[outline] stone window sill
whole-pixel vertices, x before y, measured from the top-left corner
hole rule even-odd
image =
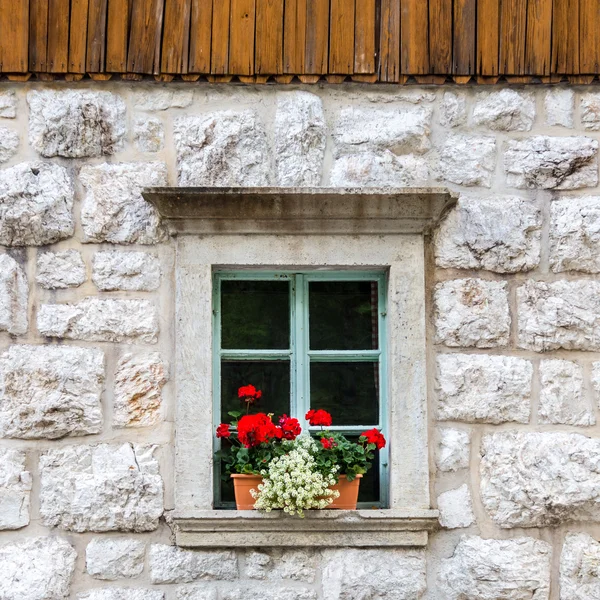
[[[267,514],[254,511],[233,511],[217,510],[197,511],[186,516],[174,515],[173,520],[175,527],[177,545],[184,547],[311,547],[352,547],[427,546],[428,532],[438,528],[438,511],[426,509],[383,509],[375,510],[340,511],[336,510],[308,511],[303,519],[277,511]]]

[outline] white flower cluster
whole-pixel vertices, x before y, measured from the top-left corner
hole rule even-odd
[[[297,513],[300,517],[304,516],[303,511],[309,509],[324,509],[332,503],[333,499],[339,497],[339,492],[328,489],[337,482],[336,475],[338,467],[333,467],[326,477],[316,471],[315,459],[313,455],[317,450],[316,442],[309,436],[301,436],[295,440],[290,451],[280,457],[274,458],[269,464],[269,468],[261,472],[263,483],[258,486],[258,492],[252,489],[251,494],[256,498],[255,508],[268,512],[274,509],[280,509],[292,515]]]

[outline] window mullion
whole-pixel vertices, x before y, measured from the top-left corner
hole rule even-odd
[[[304,423],[304,419],[309,401],[308,379],[307,375],[308,361],[307,351],[308,337],[308,331],[307,327],[308,321],[306,295],[306,286],[305,277],[301,274],[295,274],[295,307],[294,320],[295,342],[293,357],[294,378],[296,383],[296,390],[293,414],[303,424],[303,428],[306,428],[306,423]]]

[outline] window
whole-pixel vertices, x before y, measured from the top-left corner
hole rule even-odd
[[[303,417],[310,408],[323,408],[332,414],[335,429],[355,438],[367,429],[378,427],[387,437],[387,379],[385,355],[386,337],[386,275],[384,271],[364,272],[347,271],[303,272],[219,271],[214,274],[214,329],[214,424],[231,419],[226,413],[240,408],[237,393],[238,387],[251,383],[263,391],[259,411],[296,416],[306,429],[310,429]],[[364,508],[387,506],[388,457],[387,448],[382,450],[372,468],[361,482],[359,505]],[[215,507],[234,507],[230,481],[221,479],[218,464],[215,470]],[[215,438],[215,446],[222,441]]]

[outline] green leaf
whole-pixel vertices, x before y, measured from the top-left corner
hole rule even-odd
[[[232,417],[237,419],[238,418],[242,415],[242,412],[238,411],[229,411],[227,414]]]

